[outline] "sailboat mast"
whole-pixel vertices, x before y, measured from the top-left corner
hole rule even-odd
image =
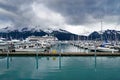
[[[102,24],[103,24],[101,19],[101,42],[103,40],[102,31]]]
[[[115,40],[116,44],[118,39],[117,38],[117,32],[115,32]],[[115,26],[115,30],[117,30],[116,27],[118,26]]]

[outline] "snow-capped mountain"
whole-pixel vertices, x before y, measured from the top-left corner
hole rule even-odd
[[[96,31],[92,32],[88,37],[88,38],[94,40],[92,39],[96,40],[100,40],[102,35],[103,40],[117,40],[115,39],[120,40],[120,31],[115,30],[111,30],[107,29],[109,30],[105,30],[101,32],[101,31],[96,32],[98,31]]]
[[[79,37],[79,39],[84,40],[82,39],[96,40],[100,40],[101,38],[101,34],[104,41],[105,40],[116,40],[117,37],[117,40],[120,40],[120,31],[112,30],[105,30],[101,32],[101,31],[96,32],[98,31],[96,31],[92,32],[89,36],[88,34],[88,39],[87,37],[83,35],[83,36],[74,34],[65,30],[61,29],[50,29],[52,28],[41,29],[36,26],[36,27],[33,28],[32,26],[32,28],[26,27],[21,28],[7,27],[0,29],[0,37],[9,38],[10,38],[10,37],[19,39],[24,38],[24,39],[28,37],[33,35],[38,36],[50,35],[54,36],[52,35],[56,36],[59,40],[72,40],[74,36],[75,41],[76,40],[78,39],[78,35]]]
[[[31,28],[25,27],[17,29],[18,28],[10,27],[4,27],[6,28],[2,28],[1,27],[0,32],[10,32],[14,31],[25,32],[25,31],[38,32],[43,31],[47,33],[51,33],[55,31],[66,33],[71,33],[67,31],[62,29],[54,29],[50,28],[44,29],[40,29],[36,27],[35,28]]]
[[[55,36],[60,40],[71,40],[74,36],[74,39],[78,39],[78,35],[72,33],[62,29],[50,29],[52,28],[41,29],[37,27],[31,28],[27,27],[19,28],[10,27],[7,27],[0,29],[0,36],[5,38],[9,38],[8,39],[12,37],[13,38],[22,39],[20,38],[24,39],[28,37],[33,35],[36,36],[53,35],[52,36],[54,35]],[[80,36],[79,35],[80,39],[84,39],[86,38],[83,38],[87,36]]]

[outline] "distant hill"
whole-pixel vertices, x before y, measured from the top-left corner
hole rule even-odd
[[[103,31],[102,33],[100,32],[95,31],[91,33],[88,37],[89,40],[92,40],[90,39],[95,40],[100,40],[102,36],[103,41],[104,40],[120,40],[120,31],[114,30],[108,30],[110,29]]]
[[[61,29],[55,29],[57,30],[53,29],[42,29],[36,28],[38,27],[32,28],[24,27],[20,29],[17,29],[9,27],[5,27],[5,28],[0,29],[0,37],[5,37],[3,38],[12,39],[10,38],[15,39],[24,39],[30,36],[38,36],[51,35],[56,37],[60,40],[79,40],[77,39],[82,40],[88,40],[86,39],[91,40],[101,40],[101,35],[102,37],[102,39],[105,40],[120,40],[120,31],[114,30],[105,30],[101,33],[100,31],[96,32],[98,31],[95,31],[91,33],[87,36],[81,35],[77,35],[65,30]]]
[[[13,38],[11,39],[24,39],[30,36],[34,36],[32,35],[37,36],[52,35],[56,37],[60,40],[73,40],[73,39],[75,40],[82,39],[80,40],[87,39],[87,37],[82,35],[78,35],[74,34],[62,29],[55,30],[51,29],[44,29],[44,30],[36,28],[37,27],[33,28],[29,28],[25,27],[20,29],[15,29],[10,27],[6,27],[1,29],[0,30],[0,36],[5,38],[9,39]]]

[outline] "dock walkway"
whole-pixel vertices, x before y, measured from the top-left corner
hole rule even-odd
[[[30,52],[9,52],[11,53],[3,52],[5,53],[0,53],[0,56],[8,56],[6,55],[13,56],[37,56],[35,55],[42,56],[120,56],[120,53],[111,53],[99,52],[95,52],[97,53],[93,52],[86,53],[80,52],[72,52],[58,53],[46,53],[40,52],[42,53]]]

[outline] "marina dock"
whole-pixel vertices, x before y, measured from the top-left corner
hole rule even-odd
[[[30,52],[13,52],[9,53],[5,52],[4,53],[0,53],[0,56],[9,56],[7,55],[12,56],[37,56],[35,55],[42,56],[120,56],[120,53],[113,53],[107,52],[109,53],[105,52],[107,53],[103,52],[96,52],[98,53],[92,52],[88,53],[80,52],[71,52],[57,53],[46,53],[40,52],[42,53]]]

